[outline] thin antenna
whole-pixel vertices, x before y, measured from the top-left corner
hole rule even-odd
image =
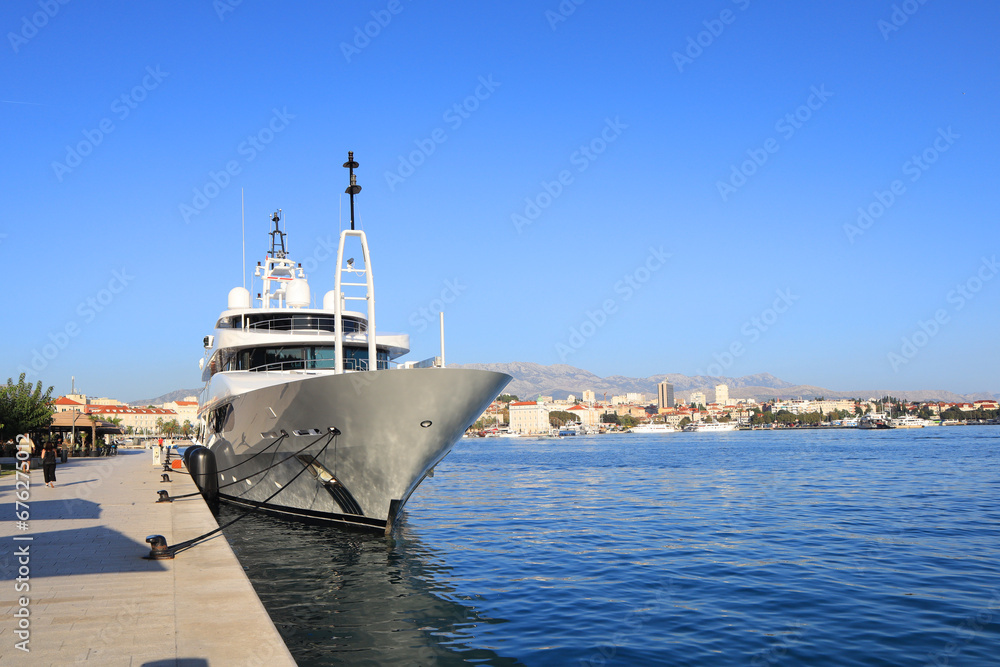
[[[244,189],[241,187],[241,210],[242,242],[242,259],[241,272],[243,279],[243,288],[246,289],[246,272],[245,249],[245,214],[244,193]]]
[[[353,155],[353,151],[349,151],[348,157],[348,161],[343,164],[344,167],[349,169],[350,177],[350,182],[349,187],[344,191],[350,195],[351,221],[351,230],[355,231],[354,214],[354,195],[360,192],[362,188],[356,184],[356,177],[353,170],[359,167],[358,162],[354,161]]]

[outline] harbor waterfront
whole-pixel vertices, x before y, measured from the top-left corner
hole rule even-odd
[[[55,488],[44,487],[40,470],[0,476],[0,507],[5,515],[0,527],[0,570],[5,588],[0,607],[0,665],[58,665],[82,663],[105,666],[154,665],[294,665],[292,659],[226,541],[216,535],[168,560],[145,560],[151,551],[145,537],[160,533],[171,546],[219,527],[189,477],[178,471],[169,472],[171,482],[162,482],[163,467],[152,466],[149,450],[122,451],[118,456],[75,459],[59,466]],[[175,496],[195,494],[166,504],[155,501],[160,488]]]
[[[575,437],[562,439],[504,438],[463,440],[414,495],[392,537],[364,536],[253,515],[226,530],[227,537],[299,666],[345,662],[375,664],[571,664],[750,665],[994,664],[1000,652],[1000,465],[1000,426],[973,428],[786,430]]]

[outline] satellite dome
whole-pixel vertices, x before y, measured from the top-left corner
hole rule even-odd
[[[308,307],[311,301],[310,290],[308,283],[305,279],[293,279],[287,287],[286,296],[286,301],[288,306],[297,308]]]
[[[247,309],[251,307],[251,300],[250,293],[246,288],[240,287],[236,287],[231,289],[228,296],[228,309]]]

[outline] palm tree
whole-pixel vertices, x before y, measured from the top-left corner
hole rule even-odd
[[[164,424],[164,421],[162,417],[158,417],[155,423],[157,431],[157,435],[158,434],[162,433]]]
[[[101,421],[99,415],[93,413],[89,413],[87,417],[91,424],[92,434],[91,443],[91,447],[96,447],[96,427],[97,423]]]
[[[182,425],[181,428],[182,433],[185,437],[189,437],[192,427],[190,420],[185,420]]]

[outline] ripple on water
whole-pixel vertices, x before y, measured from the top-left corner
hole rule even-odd
[[[498,439],[464,441],[412,498],[394,539],[371,537],[253,517],[225,531],[300,665],[340,661],[379,664],[590,664],[758,665],[994,664],[1000,649],[999,428],[970,427],[903,432],[820,431],[580,438],[559,440]]]

